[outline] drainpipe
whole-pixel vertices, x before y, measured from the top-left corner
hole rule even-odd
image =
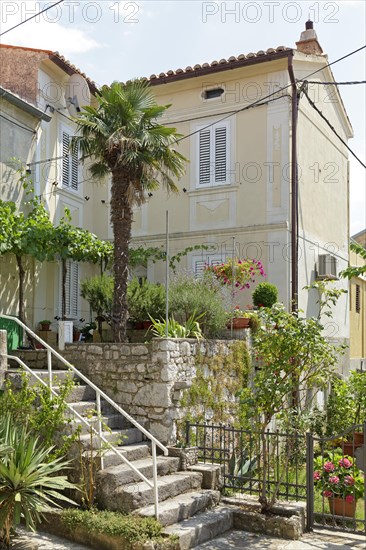
[[[292,311],[297,311],[298,307],[298,181],[297,158],[297,126],[298,114],[299,96],[294,75],[293,66],[293,51],[288,58],[288,71],[291,83],[292,93],[291,125],[292,129],[291,144],[291,307]]]

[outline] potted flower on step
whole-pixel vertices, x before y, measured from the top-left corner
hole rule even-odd
[[[49,320],[43,320],[39,322],[40,326],[40,330],[43,331],[49,331],[50,329],[51,321]]]
[[[364,475],[355,464],[351,457],[331,452],[324,452],[324,456],[316,457],[314,464],[314,475],[313,473],[315,487],[319,490],[324,498],[328,498],[330,512],[334,515],[342,517],[354,517],[357,505],[357,498],[363,498],[364,492]]]

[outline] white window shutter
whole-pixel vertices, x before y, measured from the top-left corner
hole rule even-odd
[[[66,286],[65,307],[65,317],[76,318],[78,317],[79,293],[79,268],[78,263],[68,260],[66,263],[67,270],[66,277],[66,281],[65,288]],[[62,270],[60,270],[60,281],[61,279],[60,288],[59,307],[60,315],[62,312]]]
[[[200,131],[199,136],[199,184],[210,184],[211,153],[211,133],[210,129]]]
[[[79,170],[78,146],[79,145],[75,144],[72,149],[71,154],[71,185],[72,189],[77,190],[78,188],[78,168]]]
[[[219,183],[226,182],[227,176],[227,129],[226,125],[221,127],[216,127],[215,130],[215,179],[215,183]]]
[[[69,134],[63,131],[62,136],[62,186],[69,186],[70,170],[70,161],[69,152],[70,142],[70,138]]]

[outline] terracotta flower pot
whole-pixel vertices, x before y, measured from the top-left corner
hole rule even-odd
[[[330,512],[337,516],[345,517],[349,517],[354,518],[357,505],[357,501],[355,500],[351,502],[347,502],[345,499],[337,497],[332,497],[328,499],[329,503]]]
[[[250,320],[249,318],[244,318],[238,317],[232,319],[233,325],[233,329],[238,329],[249,328]],[[227,327],[230,328],[231,328],[231,321],[230,321],[227,323]]]

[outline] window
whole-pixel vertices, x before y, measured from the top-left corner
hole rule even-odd
[[[207,90],[203,92],[203,97],[206,101],[207,100],[218,98],[224,93],[224,89],[220,87],[217,88],[208,90]]]
[[[209,127],[203,127],[197,135],[198,145],[198,172],[197,177],[199,186],[210,186],[226,184],[230,184],[229,171],[229,122],[221,122]]]
[[[79,268],[78,263],[69,260],[66,263],[67,270],[66,279],[66,303],[65,316],[68,318],[78,318],[79,300]],[[60,312],[62,312],[62,272],[60,272]]]
[[[202,256],[193,258],[193,269],[195,278],[202,278],[205,266],[206,265],[218,265],[225,261],[224,257],[220,255],[208,255],[205,257]]]
[[[356,288],[355,297],[355,309],[357,313],[360,313],[361,309],[361,298],[360,285],[356,284],[355,290]]]
[[[78,147],[76,146],[71,147],[71,135],[67,131],[63,130],[62,133],[62,187],[70,188],[74,190],[78,190],[78,176],[79,162]]]

